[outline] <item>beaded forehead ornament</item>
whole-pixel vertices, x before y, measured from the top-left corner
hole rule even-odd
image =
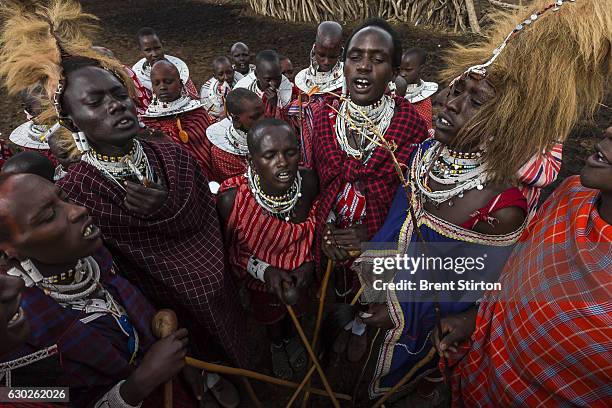
[[[518,34],[549,11],[558,12],[563,4],[568,2],[573,3],[577,0],[556,0],[555,2],[548,5],[541,10],[533,13],[530,17],[517,25],[506,37],[500,46],[493,50],[493,54],[487,62],[470,67],[459,77],[455,78],[451,83],[451,85],[460,78],[470,74],[474,74],[483,78],[486,77],[487,72],[486,68],[490,66],[498,57],[511,39],[518,35]]]

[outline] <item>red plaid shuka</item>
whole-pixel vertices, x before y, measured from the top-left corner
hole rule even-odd
[[[168,196],[163,206],[153,214],[146,216],[135,215],[124,207],[125,191],[90,165],[82,161],[71,168],[69,172],[58,184],[74,202],[87,207],[96,224],[101,228],[106,245],[112,252],[120,272],[141,289],[158,308],[171,308],[176,311],[183,326],[189,329],[191,348],[199,358],[210,358],[210,349],[220,344],[235,364],[246,365],[247,355],[243,319],[239,319],[239,304],[228,295],[235,291],[229,274],[225,272],[222,239],[214,202],[208,187],[208,181],[192,156],[182,148],[172,143],[141,142],[152,168],[168,189]]]
[[[432,118],[432,107],[431,96],[421,101],[412,104],[416,110],[426,122],[428,129],[433,129]]]
[[[454,405],[470,407],[550,407],[567,406],[612,407],[612,303],[611,299],[612,279],[612,226],[604,221],[596,211],[599,192],[581,186],[578,175],[566,180],[543,205],[521,239],[500,278],[502,289],[501,293],[487,295],[479,310],[471,348],[455,369],[452,382]]]
[[[159,118],[142,118],[143,123],[150,128],[162,131],[176,143],[184,147],[195,157],[202,168],[208,167],[208,160],[207,149],[205,145],[207,139],[206,130],[213,121],[207,113],[204,108],[199,108],[179,115]],[[180,120],[181,127],[189,136],[187,143],[180,140],[177,120]]]
[[[382,225],[399,184],[399,179],[389,152],[380,147],[376,148],[369,161],[365,164],[349,156],[339,147],[333,126],[336,114],[327,104],[319,113],[315,120],[313,144],[314,165],[320,179],[320,194],[316,220],[315,254],[318,268],[323,228],[342,188],[348,183],[353,183],[366,198],[366,213],[365,222],[367,226],[368,237],[372,237]],[[397,159],[400,163],[407,164],[413,149],[427,137],[427,126],[411,104],[403,98],[395,97],[395,112],[390,125],[384,136],[387,141],[394,142],[397,146],[395,153]]]
[[[306,262],[313,261],[312,246],[314,235],[316,203],[312,205],[307,219],[301,223],[294,223],[285,221],[266,213],[254,198],[245,175],[241,175],[227,180],[220,186],[219,194],[235,187],[236,195],[230,216],[225,227],[226,242],[230,245],[228,249],[230,263],[234,272],[245,284],[251,295],[251,308],[255,319],[265,324],[272,324],[286,315],[286,308],[279,300],[276,295],[268,293],[266,284],[254,278],[247,271],[248,260],[252,255],[274,267],[288,271],[293,271]],[[302,300],[308,300],[303,295]]]

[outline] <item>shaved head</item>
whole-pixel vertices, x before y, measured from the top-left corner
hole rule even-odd
[[[182,83],[180,79],[180,74],[176,66],[167,60],[160,60],[154,64],[151,70],[151,80],[153,93],[158,97],[161,102],[171,102],[180,98],[182,89]]]
[[[161,72],[165,72],[172,73],[172,75],[176,75],[177,78],[180,78],[180,74],[177,68],[174,64],[169,61],[164,59],[165,60],[160,60],[156,62],[153,66],[151,70],[151,77],[153,77],[154,73]]]
[[[238,51],[241,50],[246,50],[247,54],[249,52],[249,48],[248,47],[245,43],[241,42],[236,42],[238,43],[233,44],[231,48],[230,49],[230,53],[233,54]]]
[[[334,47],[340,45],[342,41],[342,26],[338,23],[334,21],[323,21],[318,27],[315,42],[317,44],[328,47]]]

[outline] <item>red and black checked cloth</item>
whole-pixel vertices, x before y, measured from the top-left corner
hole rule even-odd
[[[168,190],[168,197],[162,207],[153,214],[143,217],[131,212],[124,207],[125,192],[113,181],[109,180],[91,165],[81,162],[71,168],[69,173],[58,184],[74,202],[87,207],[96,224],[101,228],[106,245],[112,252],[119,271],[138,287],[159,308],[165,307],[175,309],[182,325],[190,330],[190,348],[200,358],[211,358],[210,351],[216,343],[222,347],[235,364],[245,365],[247,360],[244,320],[240,318],[240,307],[230,274],[225,271],[222,239],[214,202],[208,187],[208,181],[192,156],[186,151],[173,143],[141,142],[151,165]]]
[[[373,236],[383,224],[393,198],[400,182],[389,153],[385,149],[378,147],[365,165],[360,161],[350,157],[341,149],[337,141],[333,125],[336,113],[327,105],[319,111],[314,124],[313,150],[314,164],[320,179],[320,196],[316,220],[315,253],[318,268],[321,255],[321,242],[324,226],[341,190],[347,182],[357,184],[357,188],[366,198],[366,222],[369,239]],[[403,98],[395,97],[395,112],[390,125],[384,136],[387,141],[397,144],[395,155],[400,164],[407,164],[410,156],[414,148],[427,137],[427,127],[425,122],[410,103]]]

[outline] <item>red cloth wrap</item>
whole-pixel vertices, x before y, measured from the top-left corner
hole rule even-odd
[[[284,221],[269,214],[255,201],[245,176],[241,175],[225,181],[220,188],[219,193],[235,187],[236,196],[225,230],[226,242],[230,245],[228,249],[230,263],[234,272],[244,283],[250,294],[250,303],[254,318],[265,324],[272,324],[286,315],[286,308],[275,294],[268,293],[266,284],[252,277],[247,271],[248,260],[252,255],[274,267],[288,271],[293,271],[306,262],[312,261],[312,245],[314,236],[316,203],[312,206],[307,219],[301,223],[295,223]],[[303,311],[308,304],[305,290],[301,295],[296,310]]]
[[[207,149],[204,144],[207,139],[206,130],[213,122],[203,107],[178,115],[159,118],[142,118],[143,123],[150,128],[162,131],[176,143],[180,145],[186,149],[195,157],[202,168],[206,169],[208,165],[208,160]],[[179,136],[179,130],[177,124],[177,119],[180,120],[182,129],[187,132],[189,138],[187,143],[182,142]]]

